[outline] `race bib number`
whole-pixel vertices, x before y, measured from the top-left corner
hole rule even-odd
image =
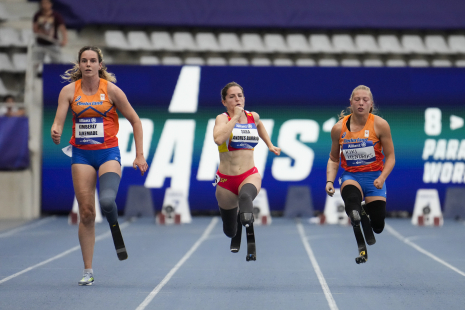
[[[240,149],[252,149],[259,143],[259,138],[258,131],[254,123],[247,124],[236,124],[232,132],[232,136],[230,144],[233,148]]]
[[[102,144],[104,141],[104,133],[103,118],[99,117],[94,117],[92,118],[80,118],[76,119],[75,130],[75,140],[76,144],[82,145],[91,144]]]
[[[351,143],[343,144],[343,150],[342,150],[348,166],[358,166],[367,165],[375,162],[376,158],[374,149],[373,142],[368,140],[369,141],[365,141],[356,143]]]

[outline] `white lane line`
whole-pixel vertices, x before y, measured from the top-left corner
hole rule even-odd
[[[463,276],[465,276],[465,273],[453,266],[438,257],[427,251],[422,248],[411,241],[407,238],[404,237],[393,228],[390,226],[386,224],[386,229],[393,235],[400,240],[409,245],[418,251],[426,255],[436,261],[440,263],[454,271]]]
[[[305,249],[306,250],[315,272],[318,278],[324,293],[330,309],[333,310],[339,310],[329,288],[319,266],[308,241],[308,237],[307,239],[302,225],[300,222],[297,222],[297,228],[298,230]]]
[[[159,292],[168,282],[177,271],[190,257],[202,243],[202,242],[206,240],[214,227],[218,221],[218,217],[214,217],[202,235],[190,249],[181,259],[170,271],[164,278],[153,290],[145,299],[135,310],[143,310],[153,299]]]
[[[1,284],[21,275],[32,270],[65,256],[79,249],[80,249],[80,245],[78,245],[55,256],[51,258],[41,262],[37,264],[27,268],[19,272],[0,280],[0,284]],[[96,237],[95,242],[99,241],[112,235],[110,231],[107,232],[102,234]],[[127,222],[126,222],[121,225],[120,224],[120,229],[122,229],[126,227],[131,223]]]
[[[51,221],[56,219],[56,216],[50,216],[52,217],[47,217],[37,221],[33,222],[33,223],[18,227],[2,233],[0,233],[0,238],[3,238],[8,237],[14,234],[22,231],[25,230],[40,226]]]

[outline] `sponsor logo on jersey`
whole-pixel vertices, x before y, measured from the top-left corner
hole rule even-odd
[[[76,102],[78,102],[81,98],[81,96],[78,96],[75,101]]]

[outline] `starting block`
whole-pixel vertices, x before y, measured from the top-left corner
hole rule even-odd
[[[183,191],[178,190],[170,188],[166,188],[165,195],[161,212],[157,216],[157,223],[163,225],[187,223],[190,223],[192,220],[189,207],[187,194]]]
[[[79,208],[77,200],[75,195],[74,199],[72,209],[68,217],[68,224],[72,225],[76,225],[79,224],[80,220],[79,213]],[[100,223],[103,221],[102,214],[99,202],[98,192],[96,188],[95,193],[95,204],[96,216],[95,221],[96,223]]]
[[[418,189],[416,196],[414,209],[411,221],[412,225],[423,226],[443,226],[443,218],[439,198],[438,191],[435,189]]]
[[[272,221],[271,215],[270,212],[266,189],[262,188],[261,189],[257,196],[254,200],[253,203],[253,207],[254,225],[270,225]]]
[[[350,224],[350,220],[345,211],[345,205],[340,192],[340,188],[335,188],[335,192],[333,196],[334,197],[328,196],[326,198],[324,213],[320,216],[320,220],[319,224],[331,224],[348,225]]]

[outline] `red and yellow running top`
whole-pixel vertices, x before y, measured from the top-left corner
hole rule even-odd
[[[384,156],[382,152],[382,147],[381,142],[375,133],[374,124],[375,116],[370,113],[367,121],[363,129],[357,132],[350,132],[347,127],[347,121],[352,114],[344,117],[342,121],[342,125],[341,134],[339,139],[339,143],[341,147],[341,167],[348,172],[359,172],[382,171],[384,166],[383,160]]]
[[[83,93],[81,87],[82,80],[75,81],[75,90],[72,103],[70,104],[73,115],[73,119],[72,136],[69,143],[77,148],[88,150],[97,150],[110,148],[118,146],[118,142],[117,135],[119,128],[118,116],[116,112],[116,107],[110,102],[107,89],[108,81],[104,79],[100,79],[98,91],[95,94],[88,96]]]

